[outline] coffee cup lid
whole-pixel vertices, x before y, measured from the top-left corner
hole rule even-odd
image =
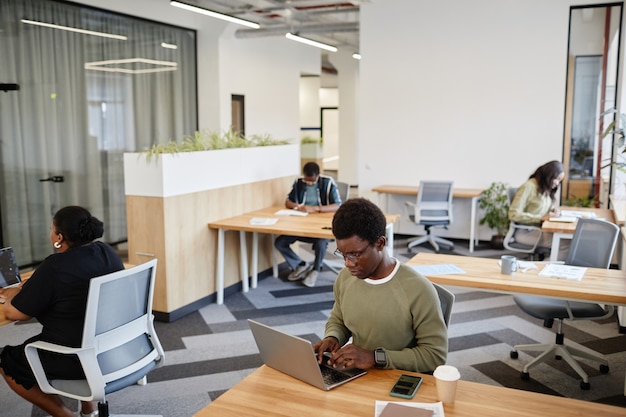
[[[460,374],[457,368],[453,366],[447,365],[439,365],[435,370],[433,374],[437,379],[446,380],[452,381],[460,379]]]

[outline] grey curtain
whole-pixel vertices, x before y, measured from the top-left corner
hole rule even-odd
[[[51,252],[48,234],[51,217],[61,207],[72,204],[85,206],[106,223],[104,241],[116,242],[126,240],[125,204],[122,156],[124,152],[145,149],[153,144],[181,138],[197,129],[195,35],[193,31],[77,5],[46,0],[0,0],[0,83],[18,83],[20,91],[0,92],[0,209],[2,225],[2,245],[14,247],[21,264],[40,261]],[[126,39],[115,39],[91,33],[77,33],[66,28],[123,36]],[[64,27],[56,28],[26,23],[25,20]],[[54,177],[63,177],[63,182],[41,181]]]

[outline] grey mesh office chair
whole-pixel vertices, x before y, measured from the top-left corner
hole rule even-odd
[[[434,286],[438,294],[445,323],[447,328],[449,325],[453,304],[455,299],[455,295],[450,291],[439,284],[433,283]]]
[[[38,341],[27,345],[25,352],[38,384],[43,392],[59,395],[83,401],[98,401],[99,417],[110,417],[105,395],[119,390],[136,383],[145,383],[145,377],[154,368],[162,364],[164,356],[164,352],[153,326],[152,305],[157,259],[137,266],[103,276],[91,279],[90,284],[81,347],[74,348]],[[39,350],[77,356],[85,374],[85,380],[49,380],[39,358]]]
[[[410,219],[418,225],[424,226],[427,235],[409,241],[408,246],[409,251],[413,247],[424,243],[429,242],[438,253],[440,245],[446,246],[450,248],[454,248],[454,243],[450,241],[434,235],[430,232],[432,227],[446,227],[452,223],[452,202],[453,182],[449,181],[420,181],[416,203],[406,202],[407,213]]]
[[[511,251],[529,254],[531,259],[533,259],[537,249],[537,246],[541,237],[541,227],[519,224],[511,221],[507,233],[504,238],[503,243],[504,248]],[[533,231],[538,235],[535,242],[531,245],[516,242],[514,237],[515,233],[520,230]],[[518,188],[509,187],[507,190],[509,205],[512,203]]]
[[[544,320],[544,327],[552,327],[552,322],[557,319],[557,328],[555,344],[539,344],[515,345],[510,354],[511,358],[518,359],[518,350],[527,351],[537,351],[542,353],[529,363],[525,365],[521,374],[522,379],[529,379],[529,369],[543,362],[554,354],[558,359],[562,358],[583,378],[580,385],[582,389],[589,389],[590,385],[587,374],[572,356],[589,359],[600,363],[600,370],[603,374],[609,371],[608,363],[605,356],[586,348],[580,348],[564,345],[563,320],[596,319],[608,318],[614,314],[614,306],[602,306],[598,304],[561,300],[535,296],[518,295],[513,297],[517,305],[526,313],[536,318]],[[569,265],[602,268],[608,268],[612,258],[620,228],[611,222],[595,219],[579,219],[565,263]]]
[[[348,183],[336,181],[336,185],[342,201],[343,202],[349,199],[350,191],[350,186]]]

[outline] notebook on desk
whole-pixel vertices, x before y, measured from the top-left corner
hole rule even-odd
[[[12,247],[8,247],[0,249],[0,288],[10,287],[19,285],[21,281],[19,270],[14,252]]]
[[[248,322],[263,361],[266,365],[277,370],[323,390],[329,390],[365,374],[366,371],[356,368],[343,369],[333,368],[325,364],[318,364],[311,342],[305,339],[285,333],[261,323],[249,319]]]

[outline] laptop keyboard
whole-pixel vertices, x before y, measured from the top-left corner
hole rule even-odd
[[[320,365],[320,368],[325,385],[332,385],[339,382],[346,380],[349,376],[335,369],[326,366]]]

